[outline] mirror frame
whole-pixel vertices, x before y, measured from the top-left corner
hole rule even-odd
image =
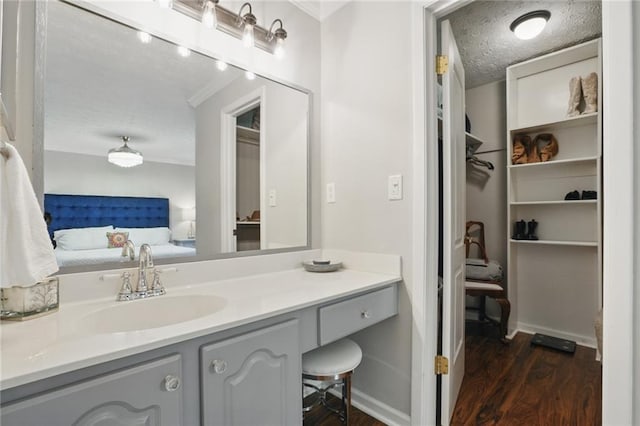
[[[44,127],[45,103],[46,63],[48,5],[49,1],[37,1],[35,5],[35,32],[33,112],[32,167],[32,181],[35,193],[42,208],[44,201],[44,148],[45,132]],[[307,244],[303,246],[294,246],[285,248],[267,249],[222,253],[206,258],[199,257],[196,249],[196,255],[191,257],[161,258],[153,261],[157,265],[167,265],[243,257],[248,257],[310,250],[312,246],[312,236],[311,149],[312,122],[313,110],[313,94],[310,90],[271,75],[259,74],[255,75],[298,91],[308,96],[306,151],[306,214],[306,238]],[[84,272],[133,268],[138,266],[136,261],[109,262],[87,265],[62,267],[55,275]],[[87,5],[65,0],[52,0],[81,10],[138,32],[134,24],[123,22],[116,18],[93,10]],[[155,38],[176,46],[183,45],[196,53],[214,60],[218,59],[213,56],[192,45],[180,43],[178,37],[174,35],[160,35],[147,31]],[[238,65],[233,59],[225,58],[225,62],[240,70],[248,70]],[[201,25],[196,20],[190,25]]]

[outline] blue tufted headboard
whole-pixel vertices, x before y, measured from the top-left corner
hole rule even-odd
[[[79,228],[113,225],[115,227],[142,228],[153,227],[169,227],[169,200],[165,198],[110,196],[78,195],[44,194],[44,212],[51,214],[51,223],[47,226],[51,237],[53,237],[53,232],[60,229]]]

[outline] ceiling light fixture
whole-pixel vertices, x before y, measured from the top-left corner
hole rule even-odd
[[[254,80],[256,77],[255,73],[254,73],[250,71],[245,71],[245,76],[247,79],[248,80]]]
[[[529,12],[515,19],[510,26],[510,30],[514,33],[517,38],[524,40],[528,40],[534,38],[541,33],[550,17],[551,13],[546,10],[539,10],[537,11]]]
[[[248,2],[244,2],[237,13],[220,6],[219,0],[173,0],[172,9],[181,13],[202,23],[204,26],[217,29],[243,41],[244,45],[248,47],[254,46],[279,57],[284,54],[284,43],[288,33],[284,30],[282,20],[276,19],[269,30],[258,25],[256,16],[252,12],[252,5]],[[278,23],[280,28],[275,28]],[[156,0],[160,2],[168,0]]]
[[[152,37],[150,34],[143,31],[138,31],[138,33],[137,34],[139,39],[142,43],[147,44],[151,42],[152,41]]]
[[[118,166],[126,168],[137,166],[143,163],[143,158],[142,154],[138,151],[131,149],[128,145],[130,138],[127,136],[122,136],[121,138],[124,144],[118,148],[110,149],[108,152],[108,162],[109,162]]]
[[[226,62],[219,60],[216,61],[216,66],[219,71],[224,71],[227,69],[228,65]]]
[[[201,20],[205,27],[213,29],[217,27],[217,23],[216,4],[220,0],[206,0],[204,4],[204,9]]]
[[[271,41],[275,39],[276,45],[274,51],[274,55],[279,58],[283,58],[285,53],[284,46],[284,42],[287,37],[287,33],[284,29],[282,20],[276,18],[273,22],[268,32],[267,36],[267,40]],[[280,27],[273,31],[274,26],[279,23]]]

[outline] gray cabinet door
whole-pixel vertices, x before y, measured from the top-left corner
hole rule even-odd
[[[179,381],[182,374],[182,366],[180,354],[165,358],[73,385],[16,403],[2,408],[1,422],[3,426],[164,426],[182,425],[182,387]]]
[[[205,346],[201,350],[202,398],[203,424],[207,426],[219,425],[232,426],[250,426],[254,425],[267,426],[298,425],[302,424],[301,377],[301,356],[299,346],[298,319],[289,321]]]

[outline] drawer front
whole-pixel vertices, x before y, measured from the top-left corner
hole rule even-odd
[[[397,314],[397,284],[389,287],[319,308],[319,345],[325,345]]]

